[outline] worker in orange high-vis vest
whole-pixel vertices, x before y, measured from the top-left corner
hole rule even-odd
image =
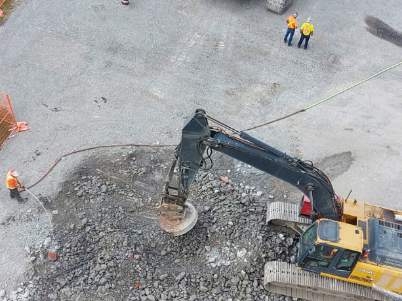
[[[313,35],[314,31],[314,27],[312,23],[311,22],[311,18],[309,17],[305,23],[303,23],[300,29],[301,36],[299,41],[298,44],[298,48],[300,48],[303,42],[305,40],[304,49],[307,49],[309,40],[312,35]]]
[[[8,171],[6,178],[6,187],[9,189],[10,193],[10,197],[14,199],[16,198],[18,202],[22,202],[24,201],[20,194],[20,190],[22,190],[25,188],[19,179],[19,175],[17,171],[12,169]]]
[[[289,46],[293,45],[291,44],[295,31],[298,26],[296,19],[298,15],[296,12],[288,17],[286,21],[288,27],[286,33],[284,37],[284,42],[289,44],[287,45]]]

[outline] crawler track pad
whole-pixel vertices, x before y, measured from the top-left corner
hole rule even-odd
[[[190,231],[194,227],[196,223],[198,218],[198,214],[194,206],[190,203],[186,201],[184,212],[182,213],[175,212],[170,210],[166,210],[160,214],[160,225],[161,229],[175,236],[179,236],[184,234]]]

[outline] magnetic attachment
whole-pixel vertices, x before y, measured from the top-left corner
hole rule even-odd
[[[160,225],[161,229],[175,236],[179,236],[184,234],[191,230],[195,225],[198,218],[198,214],[194,206],[190,203],[186,202],[183,207],[173,204],[162,204],[160,214]]]

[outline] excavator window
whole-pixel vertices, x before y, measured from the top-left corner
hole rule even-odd
[[[300,265],[305,269],[313,272],[320,273],[326,273],[336,275],[342,277],[348,277],[352,271],[358,259],[359,259],[360,253],[358,252],[336,247],[330,245],[324,244],[318,244],[310,246],[307,255],[301,260]]]
[[[359,256],[359,253],[352,251],[348,250],[344,250],[344,251],[341,257],[336,265],[336,269],[339,270],[347,271],[351,271],[353,267]]]
[[[315,223],[311,226],[303,233],[301,241],[301,254],[306,254],[314,245],[317,238],[317,230],[318,226],[317,223]]]
[[[308,267],[329,267],[330,264],[337,253],[338,249],[331,246],[325,245],[317,245],[312,248],[311,249],[308,256],[307,257],[306,263]]]

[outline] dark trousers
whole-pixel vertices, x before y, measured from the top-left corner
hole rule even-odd
[[[18,188],[14,188],[16,189],[9,189],[10,193],[10,197],[13,199],[17,199],[18,202],[23,202],[23,198],[21,196],[19,190],[18,192]]]
[[[284,40],[285,44],[287,42],[290,47],[295,31],[295,29],[292,29],[288,28],[285,35]]]
[[[302,34],[301,35],[300,39],[298,43],[298,47],[300,48],[304,40],[305,40],[304,50],[305,49],[307,49],[310,36],[311,35],[307,35],[307,36]]]

